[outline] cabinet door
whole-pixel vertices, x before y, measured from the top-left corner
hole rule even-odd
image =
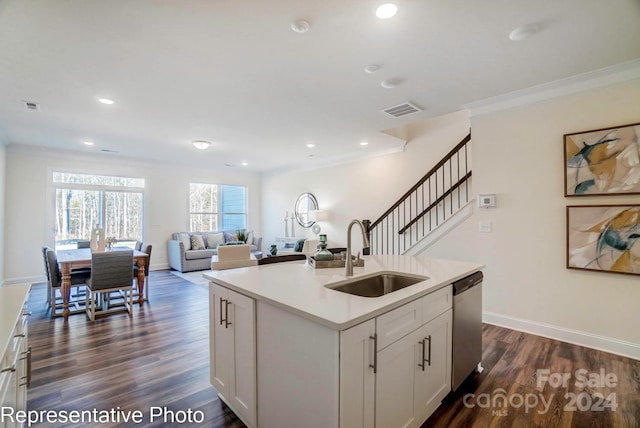
[[[424,342],[424,367],[417,367],[414,398],[416,417],[418,424],[424,421],[437,409],[443,398],[451,391],[451,364],[452,332],[452,309],[447,311],[426,324],[418,330],[420,345],[419,364],[422,359],[422,347]]]
[[[210,287],[210,380],[215,389],[226,399],[229,395],[229,383],[233,360],[232,335],[232,331],[225,322],[225,314],[227,311],[226,303],[228,295],[228,290],[213,284]]]
[[[352,428],[365,428],[374,426],[375,390],[375,376],[374,369],[376,348],[375,327],[375,320],[370,320],[340,333],[340,426]]]
[[[399,340],[378,353],[378,366],[376,382],[376,393],[375,424],[376,428],[391,428],[416,426],[414,411],[414,397],[416,374],[418,359],[421,354],[419,329]]]
[[[256,426],[256,355],[255,300],[230,290],[228,292],[229,311],[226,315],[231,323],[230,328],[233,332],[232,343],[229,352],[233,352],[233,366],[231,373],[230,389],[228,398],[234,411],[250,426]]]

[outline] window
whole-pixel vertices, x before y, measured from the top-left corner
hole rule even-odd
[[[190,183],[190,229],[193,233],[194,231],[203,232],[221,230],[234,230],[246,228],[246,215],[247,211],[246,192],[246,187],[242,186]]]
[[[56,249],[67,248],[75,248],[78,240],[89,239],[93,227],[103,227],[106,236],[114,236],[118,241],[118,245],[131,245],[137,240],[142,240],[143,234],[143,221],[144,179],[58,172],[53,172],[53,179],[55,194],[55,228],[56,232],[55,243]]]

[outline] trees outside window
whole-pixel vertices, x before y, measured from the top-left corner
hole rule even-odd
[[[190,183],[190,232],[204,232],[222,230],[234,230],[246,228],[247,206],[246,190],[245,186]]]
[[[144,179],[71,173],[53,172],[53,180],[55,191],[55,243],[56,249],[69,248],[75,248],[78,240],[85,240],[90,238],[91,230],[95,227],[103,228],[106,236],[114,236],[118,241],[118,245],[130,245],[137,240],[143,240],[143,231]]]

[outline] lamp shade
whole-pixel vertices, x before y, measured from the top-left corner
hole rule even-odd
[[[324,210],[310,210],[308,213],[308,217],[309,221],[317,222],[322,221],[327,221],[329,218],[329,212]]]

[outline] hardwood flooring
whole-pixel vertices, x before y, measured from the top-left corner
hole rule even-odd
[[[29,343],[32,348],[32,377],[28,395],[28,410],[107,410],[119,408],[124,411],[142,410],[144,414],[143,423],[104,424],[94,426],[134,426],[138,427],[179,425],[166,422],[160,417],[151,422],[150,411],[151,407],[166,408],[171,411],[203,411],[205,416],[205,423],[183,423],[178,426],[227,427],[240,427],[244,426],[228,408],[221,403],[209,381],[208,289],[179,278],[167,271],[150,272],[150,303],[141,306],[135,304],[132,318],[125,313],[108,315],[92,323],[82,314],[72,315],[66,325],[61,317],[51,320],[45,304],[46,288],[44,284],[33,287],[29,300],[29,309],[33,314],[29,322]],[[91,426],[86,424],[55,425],[52,426]]]
[[[244,427],[242,423],[217,397],[209,382],[208,323],[208,294],[206,288],[177,277],[168,271],[151,272],[150,304],[135,306],[133,316],[114,314],[90,323],[84,315],[73,315],[66,325],[60,317],[50,321],[45,303],[46,286],[35,285],[29,299],[29,310],[33,313],[29,325],[29,342],[32,349],[32,379],[28,394],[28,410],[107,410],[120,408],[123,412],[141,410],[144,414],[143,423],[102,424],[93,426],[145,427],[152,426]],[[468,379],[456,394],[451,394],[422,427],[546,427],[605,427],[626,428],[640,427],[640,362],[611,354],[489,325],[483,325],[483,372]],[[160,418],[150,421],[151,407],[175,411],[202,411],[205,419],[202,423],[169,423]],[[577,388],[575,371],[584,369],[588,374],[604,372],[617,378],[616,385],[602,388],[593,385]],[[549,370],[550,381],[537,386],[536,370]],[[553,387],[553,380],[565,373],[571,374],[565,386]],[[610,410],[608,402],[594,397],[598,393],[617,402],[617,411]],[[87,424],[38,424],[32,426],[92,426]],[[527,409],[519,400],[519,396],[536,407]],[[575,394],[576,400],[573,404],[564,394]],[[575,412],[564,408],[572,404],[576,407]],[[506,407],[500,399],[501,391],[506,400]]]

